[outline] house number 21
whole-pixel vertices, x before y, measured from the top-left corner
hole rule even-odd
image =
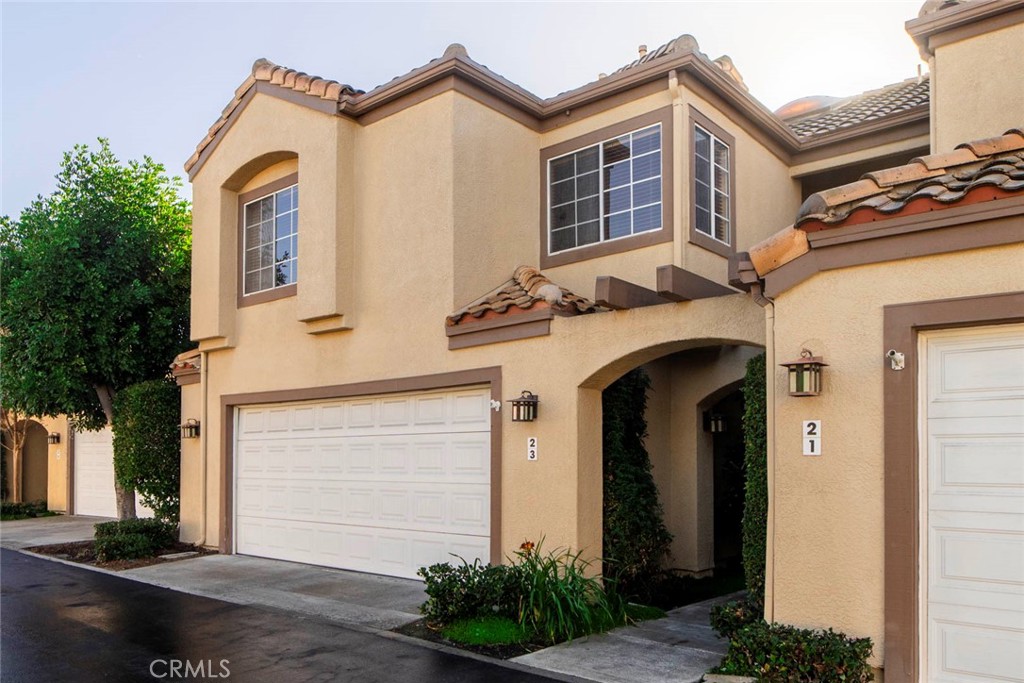
[[[538,441],[536,437],[528,437],[527,442],[527,459],[530,461],[536,461],[538,458]]]
[[[819,456],[822,454],[821,447],[821,420],[803,421],[802,435],[803,433],[803,455],[808,456]]]

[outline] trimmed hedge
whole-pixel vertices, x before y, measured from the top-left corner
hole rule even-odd
[[[756,606],[763,606],[765,587],[766,537],[768,503],[767,466],[766,366],[765,355],[761,354],[747,361],[745,381],[742,388],[745,404],[743,420],[744,440],[745,493],[742,526],[742,556],[748,597]]]
[[[756,621],[741,628],[732,634],[728,652],[720,665],[711,672],[725,674],[755,676],[760,683],[866,683],[875,679],[867,662],[873,648],[870,638],[853,639],[829,629],[825,631],[814,631],[760,621]]]
[[[176,525],[156,519],[128,519],[95,524],[95,549],[98,560],[102,562],[123,559],[135,559],[154,556],[161,550],[173,546],[176,541]]]
[[[514,618],[518,610],[520,580],[509,565],[483,565],[478,558],[471,565],[461,558],[461,565],[439,563],[418,570],[418,575],[423,577],[428,600],[419,608],[429,621],[444,624],[479,617],[500,615]]]
[[[664,524],[662,508],[653,478],[650,458],[643,441],[647,437],[646,409],[650,379],[642,369],[638,368],[623,376],[604,390],[602,399],[603,411],[603,540],[604,576],[616,582],[618,591],[624,596],[645,602],[650,600],[654,586],[661,573],[663,560],[669,555],[672,536]]]
[[[115,475],[123,488],[138,491],[142,501],[158,518],[177,523],[179,515],[180,495],[180,390],[171,380],[152,380],[132,385],[117,393],[114,404],[113,433]]]

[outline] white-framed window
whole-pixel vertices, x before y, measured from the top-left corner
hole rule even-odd
[[[662,228],[662,128],[660,122],[548,160],[548,253],[553,254],[656,230]]]
[[[731,185],[731,151],[728,143],[698,124],[694,124],[694,187],[695,197],[694,230],[716,241],[729,246],[732,240],[730,191]]]
[[[296,184],[246,203],[243,208],[244,223],[243,227],[244,239],[243,270],[244,295],[251,294],[289,285],[297,282],[298,242],[298,185]]]

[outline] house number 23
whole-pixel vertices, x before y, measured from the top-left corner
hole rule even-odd
[[[527,442],[527,459],[530,461],[536,461],[538,458],[538,441],[536,437],[528,437]]]
[[[802,422],[803,446],[803,455],[808,456],[819,456],[822,454],[821,445],[821,420],[811,420]]]

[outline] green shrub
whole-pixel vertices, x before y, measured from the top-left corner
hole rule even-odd
[[[767,455],[766,374],[765,355],[761,354],[748,361],[742,390],[745,403],[743,422],[745,453],[744,459],[745,481],[744,513],[742,523],[742,556],[748,597],[755,605],[763,606],[765,586],[766,538],[768,502],[767,473]]]
[[[477,559],[471,565],[460,557],[461,565],[442,563],[419,569],[417,574],[425,579],[425,590],[429,599],[419,608],[429,621],[444,624],[479,617],[496,615],[517,619],[519,598],[519,578],[515,569],[507,565],[484,565]]]
[[[745,626],[763,619],[763,609],[749,600],[737,600],[713,606],[710,611],[710,625],[722,638],[731,639],[734,634]]]
[[[95,524],[95,548],[97,559],[103,562],[120,559],[135,559],[154,556],[161,550],[173,546],[176,540],[176,526],[158,519],[129,519]]]
[[[651,472],[651,462],[643,440],[647,437],[646,408],[650,381],[643,369],[634,369],[605,389],[602,396],[603,416],[603,537],[604,575],[615,582],[623,595],[646,601],[650,599],[653,586],[660,574],[663,561],[668,555],[672,538],[663,521],[663,511]]]
[[[55,516],[56,513],[48,511],[46,501],[20,502],[6,502],[0,503],[0,515],[4,519],[20,519],[50,516]]]
[[[867,661],[872,651],[871,638],[853,639],[831,630],[815,631],[761,621],[755,621],[741,628],[732,635],[728,652],[721,664],[711,671],[724,674],[755,676],[760,683],[866,683],[874,679]]]
[[[132,385],[118,392],[114,404],[113,433],[115,475],[123,488],[138,492],[143,503],[152,509],[157,517],[174,523],[178,522],[180,487],[180,389],[170,380],[153,380]]]
[[[581,559],[580,554],[560,549],[543,554],[540,543],[535,547],[528,543],[515,553],[519,560],[516,567],[522,582],[518,623],[550,643],[561,642],[626,623],[626,602],[614,588],[614,582],[606,581],[603,585],[600,578],[588,575],[590,563]]]

